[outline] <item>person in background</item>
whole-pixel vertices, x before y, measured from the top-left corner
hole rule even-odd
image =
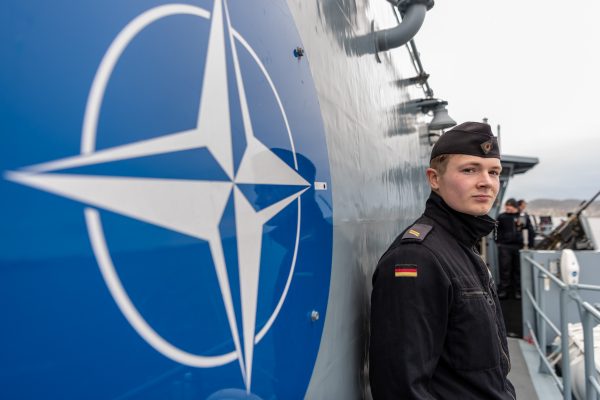
[[[536,234],[534,226],[529,215],[526,211],[527,203],[524,199],[520,199],[517,203],[520,217],[519,223],[523,226],[523,248],[527,249],[535,245],[535,236]]]
[[[517,300],[521,298],[520,275],[520,256],[519,251],[523,246],[523,229],[525,225],[521,219],[517,201],[512,197],[505,202],[505,210],[497,218],[497,236],[496,241],[498,252],[500,282],[498,290],[498,295],[500,299],[507,299],[512,292]]]
[[[507,376],[510,366],[504,321],[491,274],[476,248],[479,239],[489,234],[495,227],[495,221],[487,215],[498,193],[501,168],[499,146],[488,124],[467,121],[443,134],[433,147],[426,175],[432,191],[426,203],[424,214],[400,234],[380,259],[374,274],[371,301],[369,376],[373,399],[470,399],[515,400],[515,390]]]

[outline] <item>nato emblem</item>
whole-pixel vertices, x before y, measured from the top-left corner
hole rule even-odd
[[[149,365],[164,365],[165,360],[184,369],[172,374],[184,374],[197,394],[205,397],[234,389],[264,397],[302,396],[307,387],[318,350],[326,307],[331,259],[332,228],[326,217],[332,215],[327,156],[321,119],[306,60],[290,59],[290,51],[300,43],[290,15],[277,23],[288,28],[257,27],[245,18],[256,5],[215,0],[211,10],[187,4],[167,4],[147,10],[134,17],[114,36],[97,67],[84,109],[80,153],[5,172],[5,179],[67,199],[71,207],[82,207],[87,234],[105,286],[125,321],[146,346]],[[184,60],[195,63],[194,55],[168,48],[184,59],[174,62],[185,76],[172,75],[143,81],[154,41],[170,30],[193,25],[197,36],[184,38],[189,43],[198,43],[199,63],[186,68]],[[174,97],[174,105],[149,113],[130,104],[163,101],[137,90],[146,86],[158,88],[152,93]],[[184,82],[191,69],[200,75],[188,85],[198,89],[196,102],[184,104],[169,87],[171,81],[190,91]],[[176,128],[168,127],[173,115],[184,116],[189,107],[195,110],[191,123],[175,122]],[[115,387],[111,397],[123,396],[123,389]],[[297,69],[295,78],[284,62]],[[153,71],[157,76],[161,73],[160,64]]]

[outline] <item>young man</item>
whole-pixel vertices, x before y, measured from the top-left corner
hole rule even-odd
[[[515,399],[514,388],[507,378],[510,365],[505,328],[491,274],[476,249],[477,241],[495,228],[495,221],[486,215],[492,206],[498,192],[501,167],[497,141],[487,124],[468,121],[443,134],[432,150],[430,165],[426,173],[432,192],[427,202],[424,214],[401,234],[381,258],[373,277],[373,289],[371,301],[370,382],[374,399]]]
[[[514,198],[510,198],[505,203],[505,210],[497,218],[498,225],[496,243],[498,251],[499,268],[500,276],[500,284],[498,288],[498,295],[500,299],[505,299],[509,297],[509,291],[513,294],[515,299],[520,300],[521,296],[520,271],[520,251],[524,246],[526,242],[525,238],[533,237],[534,233],[533,227],[527,215],[520,212],[520,205]]]

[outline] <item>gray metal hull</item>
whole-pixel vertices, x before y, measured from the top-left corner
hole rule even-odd
[[[378,62],[374,53],[375,42],[370,40],[371,25],[386,27],[396,24],[391,5],[380,1],[292,1],[288,3],[297,25],[316,86],[324,122],[332,177],[334,209],[333,218],[334,232],[331,282],[327,314],[320,350],[306,397],[320,399],[369,397],[367,377],[368,319],[372,273],[381,255],[399,232],[422,212],[429,189],[425,180],[425,170],[430,148],[426,138],[427,130],[425,122],[412,115],[399,114],[397,105],[411,97],[409,90],[395,85],[396,80],[414,75],[406,50],[401,48],[380,55],[382,62]]]

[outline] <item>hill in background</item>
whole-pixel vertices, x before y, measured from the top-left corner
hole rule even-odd
[[[584,200],[569,199],[563,200],[541,199],[537,199],[529,202],[526,210],[529,214],[538,216],[543,215],[549,215],[555,217],[565,217],[567,213],[576,211]],[[586,215],[593,217],[600,217],[600,201],[594,201],[586,210]]]

